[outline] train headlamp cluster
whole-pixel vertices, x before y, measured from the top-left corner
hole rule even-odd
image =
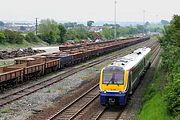
[[[106,91],[99,91],[102,93],[106,93]]]

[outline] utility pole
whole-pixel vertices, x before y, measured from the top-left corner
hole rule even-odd
[[[36,17],[36,26],[35,24],[36,28],[35,34],[37,35],[37,32],[38,22]]]
[[[116,27],[116,7],[117,1],[115,0],[114,5],[115,5],[114,8],[114,37],[115,39],[117,34]]]

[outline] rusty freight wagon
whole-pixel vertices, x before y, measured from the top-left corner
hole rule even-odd
[[[23,68],[13,68],[12,66],[8,66],[6,67],[0,67],[0,86],[5,86],[12,83],[23,80]]]
[[[125,47],[139,43],[149,39],[149,37],[136,37],[134,38],[130,38],[119,40],[114,40],[99,42],[80,43],[68,45],[61,46],[59,47],[60,51],[54,53],[36,56],[37,57],[27,57],[23,58],[15,59],[16,64],[5,67],[1,67],[0,70],[0,84],[6,85],[13,82],[16,82],[24,80],[29,80],[33,78],[33,79],[56,70],[60,69],[64,67],[73,65],[101,55],[114,51],[121,49]]]

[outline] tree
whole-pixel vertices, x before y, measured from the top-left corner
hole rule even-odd
[[[4,26],[4,22],[0,21],[0,26],[4,27],[2,26]]]
[[[162,63],[161,61],[162,70],[163,70],[167,73],[168,77],[168,79],[167,77],[168,82],[166,90],[165,101],[167,102],[166,104],[169,112],[170,114],[175,116],[180,114],[180,101],[179,97],[180,93],[180,66],[180,60],[179,56],[180,52],[180,16],[176,15],[175,15],[171,21],[170,24],[164,27],[163,36],[159,38],[161,46],[162,49],[163,47],[163,51],[161,55],[162,57]]]
[[[60,23],[58,27],[59,31],[59,36],[60,36],[58,40],[58,43],[63,43],[65,39],[65,35],[67,31],[63,25],[61,24]]]
[[[6,38],[3,32],[0,32],[0,43],[4,44],[6,42]]]
[[[90,27],[91,27],[94,22],[95,21],[87,21],[87,26]]]
[[[6,31],[5,29],[4,34],[7,40],[7,42],[14,44],[16,43],[19,44],[23,43],[24,37],[20,32],[13,31],[7,30]]]
[[[20,44],[22,44],[24,39],[25,39],[23,35],[19,32],[15,32],[15,40],[14,38],[15,43]]]
[[[115,28],[116,25],[116,28],[120,28],[121,26],[118,24],[114,25],[116,24],[110,24],[106,23],[102,25],[105,27],[108,27]]]
[[[128,34],[137,34],[138,32],[137,28],[135,28],[131,26],[129,27],[128,28]]]
[[[108,39],[112,39],[114,34],[114,30],[112,28],[108,28],[107,27],[103,28],[103,30],[101,31],[101,35],[105,38]]]
[[[50,40],[46,42],[50,42],[48,43],[52,44],[56,43],[56,39],[57,40],[55,36],[55,33],[51,31],[49,35],[49,39],[47,40]]]
[[[67,22],[69,23],[64,23],[65,28],[73,28],[78,25],[77,24],[76,22],[75,22]]]
[[[6,30],[5,29],[4,34],[7,39],[7,42],[10,43],[15,43],[15,37],[16,35],[14,34],[16,33],[10,30]]]
[[[87,39],[88,37],[88,32],[85,28],[79,27],[78,28],[68,29],[65,35],[65,39],[68,40],[76,40]]]
[[[60,32],[58,27],[58,23],[53,20],[47,19],[43,20],[41,20],[39,27],[39,33],[42,35],[40,35],[43,40],[51,44],[54,43],[56,43],[59,38],[59,32]],[[53,38],[52,41],[51,38]],[[50,35],[51,37],[49,37]],[[53,37],[52,36],[53,34]]]
[[[72,29],[68,29],[65,35],[65,40],[72,40],[76,39],[76,34],[74,30]]]
[[[138,34],[139,33],[143,33],[145,28],[144,25],[137,25]]]
[[[86,28],[79,27],[80,28],[76,28],[74,29],[76,36],[77,39],[87,39],[88,37],[88,31],[84,29]]]
[[[161,24],[164,25],[170,24],[169,23],[169,21],[165,20],[161,20]]]
[[[29,42],[31,43],[32,42],[38,42],[38,38],[39,39],[33,32],[30,32],[26,35],[25,39]]]
[[[149,26],[151,24],[147,21],[145,24],[145,26]]]

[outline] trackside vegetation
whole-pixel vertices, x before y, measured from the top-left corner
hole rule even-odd
[[[160,66],[156,69],[155,74],[152,80],[148,86],[144,94],[143,101],[143,106],[139,116],[136,117],[137,120],[170,120],[170,115],[168,113],[167,109],[166,102],[165,102],[163,97],[165,93],[164,87],[167,81],[167,74],[163,72],[162,71],[162,67]]]
[[[36,44],[39,42],[43,42],[50,44],[58,44],[63,43],[67,41],[75,41],[90,40],[103,39],[105,40],[114,39],[114,33],[115,27],[117,32],[116,36],[119,37],[126,37],[144,33],[150,33],[148,32],[156,33],[161,32],[162,29],[164,24],[168,24],[168,21],[163,21],[163,19],[160,23],[156,24],[147,22],[143,25],[129,26],[120,26],[119,24],[113,25],[115,24],[107,24],[107,23],[102,26],[93,26],[91,25],[95,22],[93,21],[88,21],[86,26],[83,24],[79,24],[75,22],[70,22],[62,24],[59,23],[52,19],[42,19],[39,23],[36,36],[34,32],[20,32],[9,30],[4,29],[0,30],[0,45],[5,45],[5,46],[10,44],[15,45],[27,45],[24,43]],[[1,21],[0,22],[0,26],[4,26],[6,24]]]
[[[156,72],[155,76],[153,80],[149,85],[145,93],[144,97],[144,101],[142,109],[140,113],[140,117],[138,117],[142,120],[153,120],[151,119],[166,120],[170,119],[179,120],[180,118],[180,55],[180,16],[176,15],[175,14],[173,18],[170,23],[170,24],[164,27],[163,36],[159,37],[159,40],[162,48],[161,61],[160,66]]]

